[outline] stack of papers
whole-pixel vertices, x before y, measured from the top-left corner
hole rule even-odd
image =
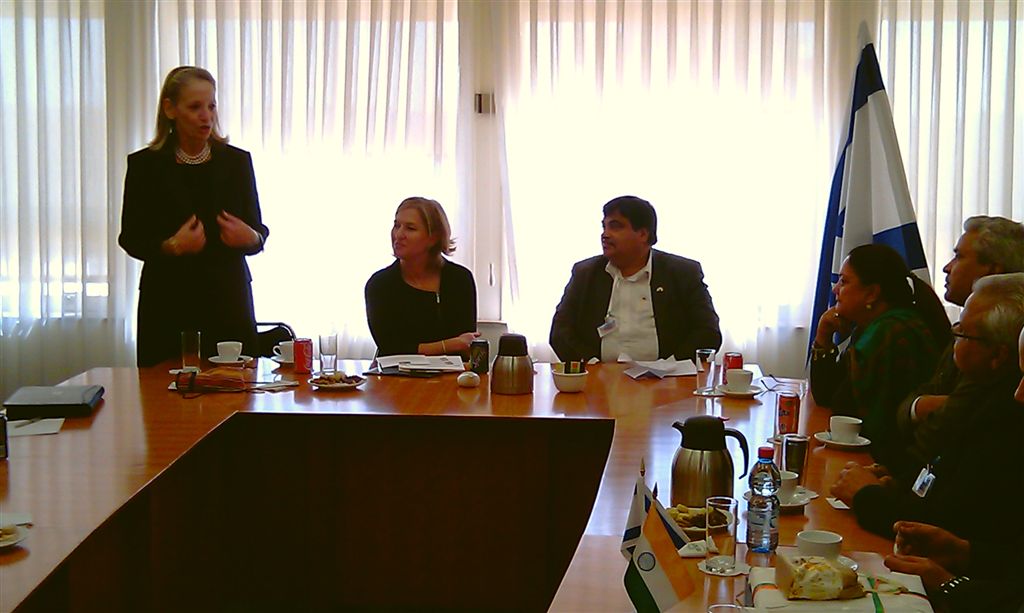
[[[401,371],[409,372],[422,371],[449,372],[461,372],[465,370],[461,358],[454,356],[397,355],[377,357],[377,362],[380,369],[396,367]]]
[[[661,359],[654,361],[631,361],[631,366],[624,373],[635,379],[647,375],[651,375],[659,378],[679,376],[696,375],[697,371],[696,367],[693,361],[688,359],[682,361],[678,361],[673,357],[665,359]]]

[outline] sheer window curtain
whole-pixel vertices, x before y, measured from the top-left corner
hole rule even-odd
[[[105,5],[94,2],[4,2],[0,3],[0,211],[0,398],[5,398],[17,385],[54,382],[79,372],[85,364],[133,363],[132,332],[126,309],[134,289],[119,274],[123,265],[115,244],[119,204],[112,203],[109,183],[105,43]]]
[[[700,260],[725,333],[724,349],[743,351],[748,359],[766,362],[774,372],[801,371],[810,296],[824,200],[830,178],[833,138],[826,116],[825,11],[820,3],[795,2],[743,3],[578,2],[553,0],[495,5],[492,24],[502,50],[497,59],[498,97],[506,156],[509,270],[505,310],[511,326],[524,332],[534,344],[536,357],[552,357],[546,344],[551,318],[574,261],[598,254],[602,203],[619,194],[635,194],[650,200],[659,213],[658,248]]]

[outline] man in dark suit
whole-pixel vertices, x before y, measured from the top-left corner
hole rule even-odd
[[[554,316],[549,342],[561,360],[585,360],[596,357],[604,361],[615,361],[624,354],[635,360],[650,360],[674,356],[678,359],[692,359],[697,348],[718,348],[722,341],[718,318],[707,289],[699,262],[652,249],[657,240],[657,216],[650,202],[633,196],[621,196],[604,204],[601,241],[604,254],[576,263]]]

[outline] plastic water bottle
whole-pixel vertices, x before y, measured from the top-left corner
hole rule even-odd
[[[750,497],[748,504],[747,529],[746,543],[749,550],[760,553],[769,553],[776,549],[779,537],[778,524],[781,505],[777,493],[781,485],[781,475],[773,460],[774,451],[771,446],[763,446],[758,449],[758,460],[749,475]]]

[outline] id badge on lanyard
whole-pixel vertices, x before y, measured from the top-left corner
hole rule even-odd
[[[934,483],[936,476],[934,470],[941,459],[938,457],[922,468],[911,489],[918,496],[922,498],[926,497]]]
[[[616,319],[612,315],[612,300],[614,300],[616,290],[619,284],[619,279],[615,278],[613,281],[612,291],[609,300],[608,309],[603,323],[596,328],[597,332],[600,338],[602,339],[616,330],[618,326]]]

